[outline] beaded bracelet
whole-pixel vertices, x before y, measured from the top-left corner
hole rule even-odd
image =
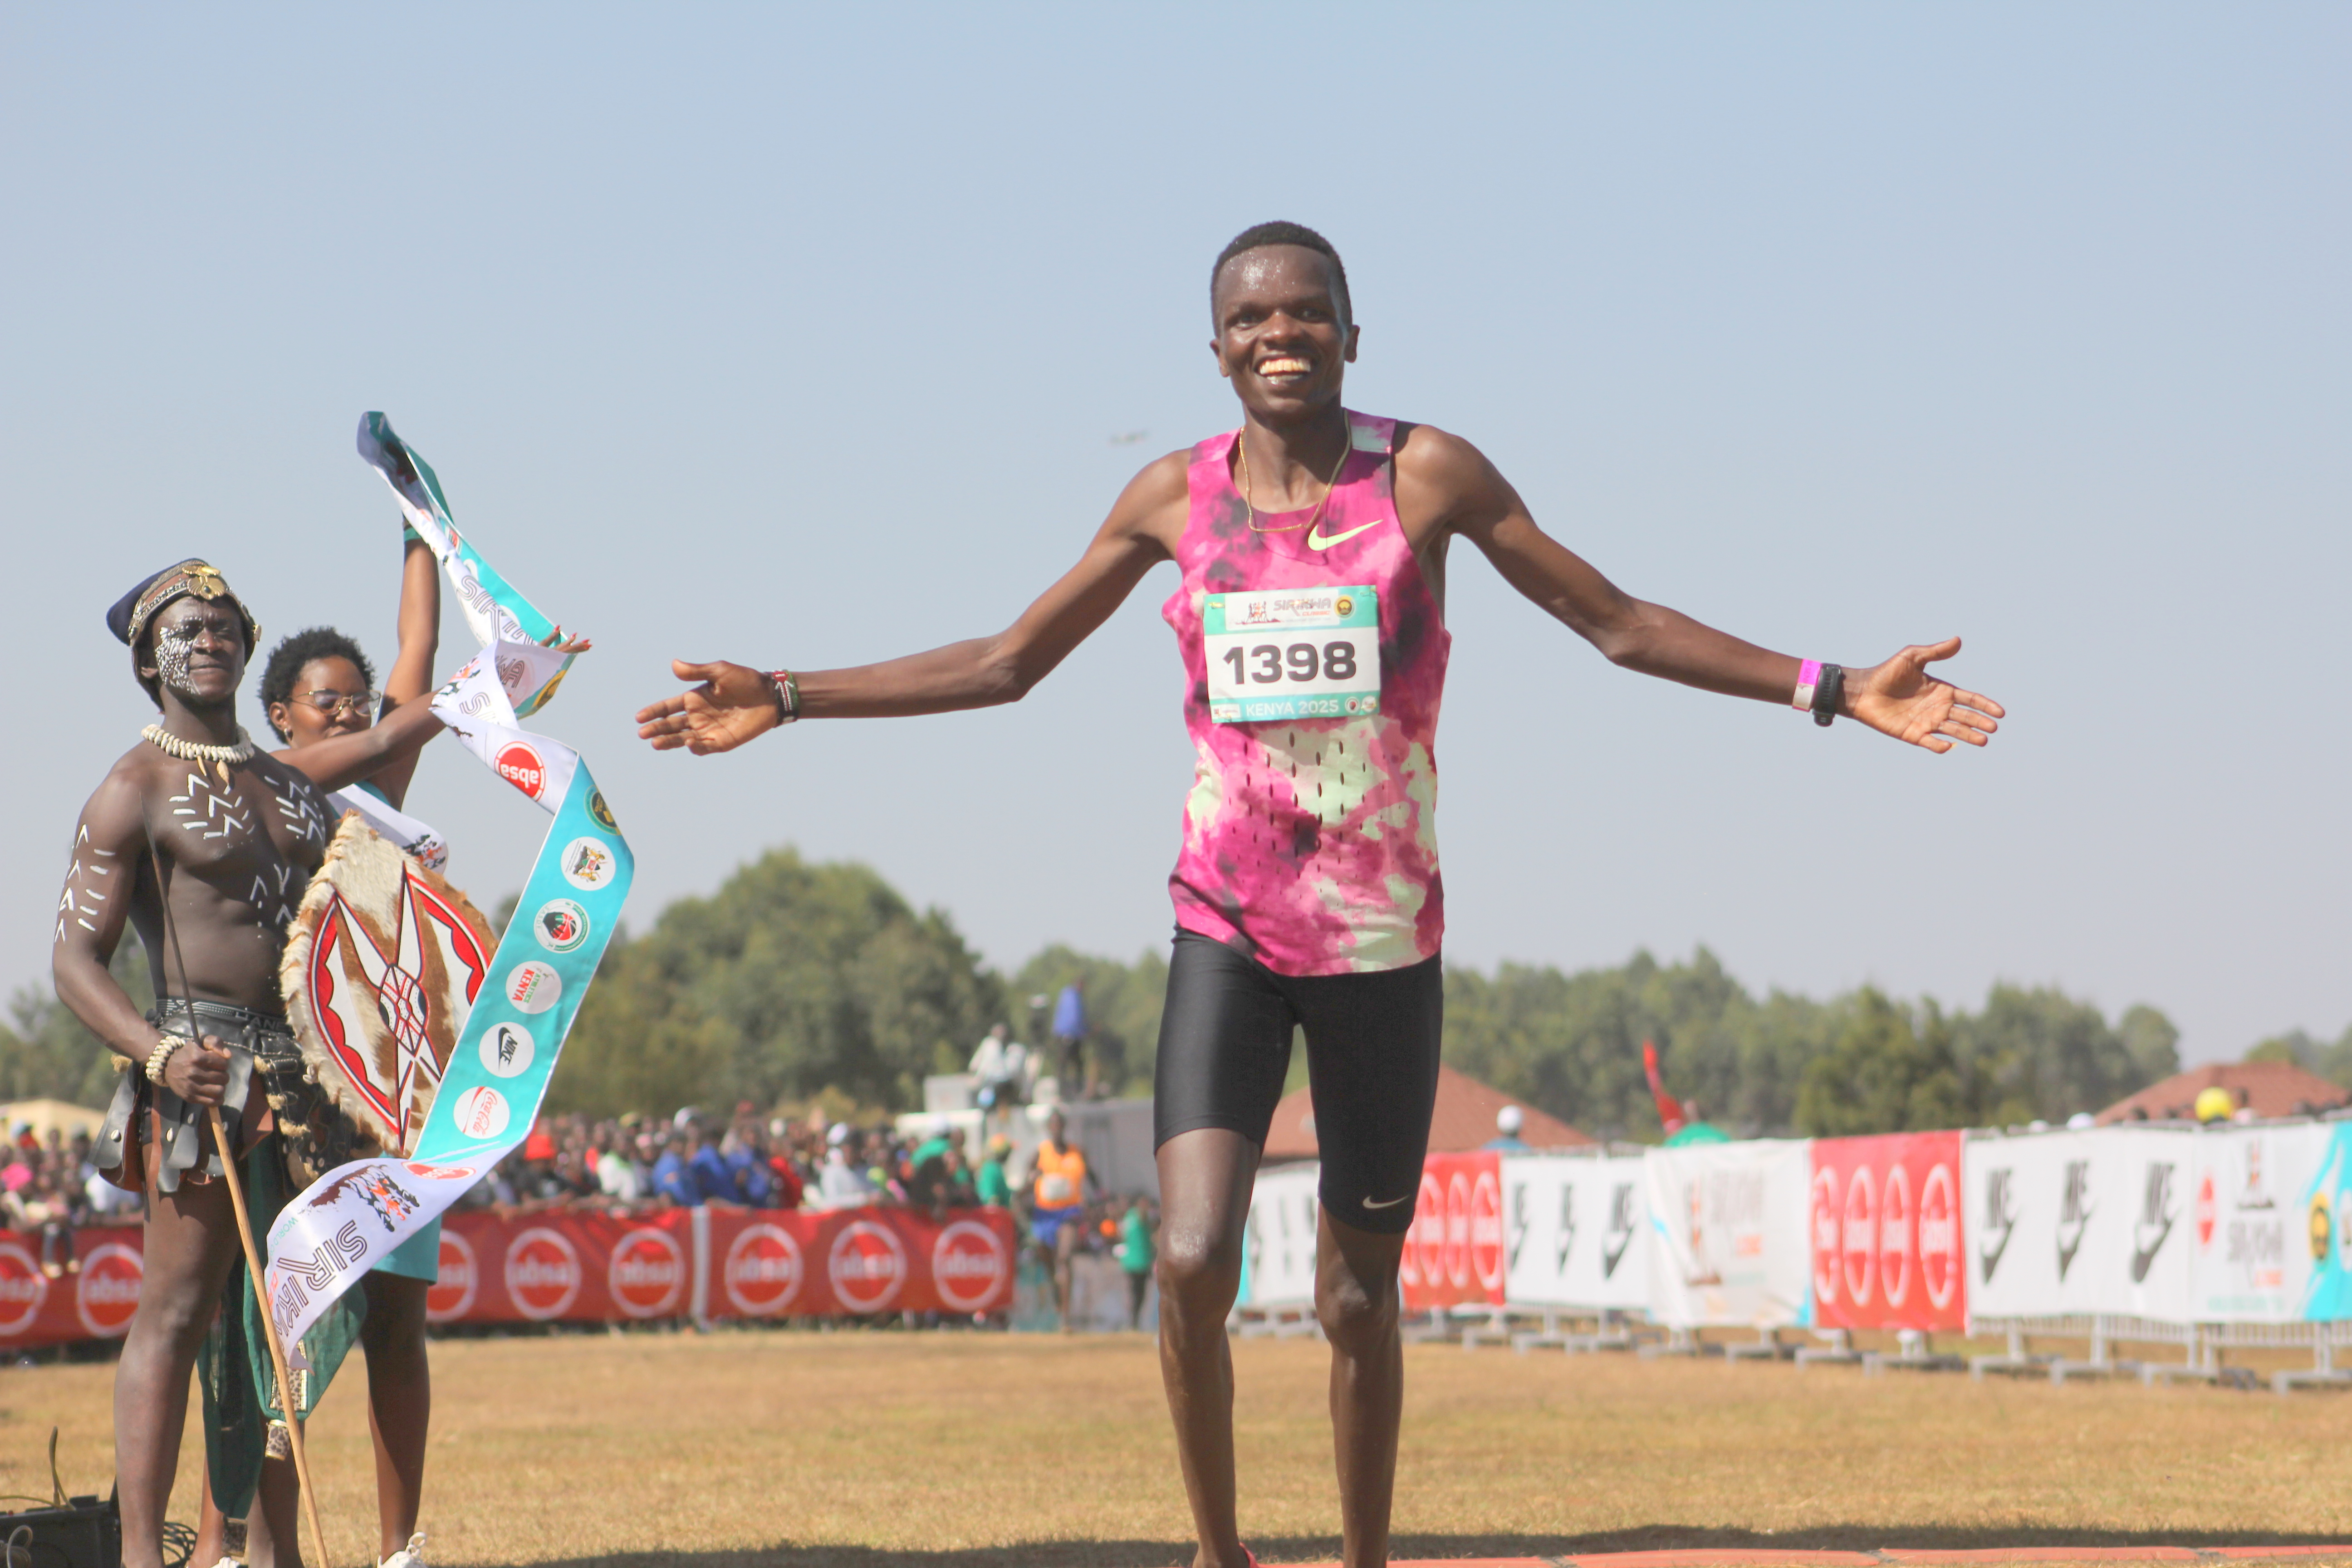
[[[146,1062],[144,1072],[150,1082],[160,1086],[164,1082],[163,1075],[172,1056],[182,1047],[188,1043],[185,1037],[164,1034]]]
[[[788,670],[768,671],[767,678],[775,690],[782,714],[781,723],[787,724],[794,722],[798,719],[799,697],[795,677]]]

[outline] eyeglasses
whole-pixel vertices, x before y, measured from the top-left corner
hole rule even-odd
[[[364,713],[373,710],[378,700],[379,693],[373,690],[349,694],[327,690],[315,690],[297,696],[292,700],[310,707],[322,714],[332,716],[347,710],[353,713]]]

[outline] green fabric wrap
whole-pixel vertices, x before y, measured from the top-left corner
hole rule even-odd
[[[220,1309],[200,1351],[197,1370],[202,1394],[206,1458],[214,1498],[225,1517],[240,1520],[249,1513],[266,1453],[268,1425],[281,1415],[266,1330],[241,1252],[223,1286]],[[289,1362],[308,1362],[309,1374],[297,1374],[297,1384],[305,1394],[299,1415],[307,1420],[359,1335],[365,1317],[365,1291],[345,1294],[300,1341],[299,1359],[289,1348]],[[290,1197],[275,1133],[261,1141],[243,1160],[248,1211],[258,1251],[267,1264],[268,1229]]]

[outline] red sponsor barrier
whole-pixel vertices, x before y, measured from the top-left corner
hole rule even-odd
[[[943,1223],[920,1211],[865,1207],[836,1212],[709,1210],[711,1279],[706,1312],[715,1318],[898,1310],[984,1311],[1012,1305],[1016,1250],[1013,1218],[1004,1209],[952,1210]]]
[[[1495,1151],[1429,1154],[1425,1159],[1413,1226],[1408,1234],[1400,1268],[1405,1307],[1414,1310],[1461,1303],[1503,1303],[1507,1257],[1502,1214],[1500,1157]]]
[[[1816,1140],[1811,1148],[1812,1173],[1809,1223],[1815,1322],[1822,1327],[1880,1330],[1962,1331],[1967,1309],[1960,1194],[1960,1138],[1957,1131]]]
[[[96,1338],[118,1338],[126,1332],[137,1303],[142,1271],[139,1227],[90,1226],[79,1229],[74,1243],[79,1270],[51,1280],[39,1268],[41,1244],[37,1235],[0,1231],[0,1348],[17,1350]]]
[[[612,1321],[680,1318],[695,1309],[698,1269],[708,1268],[703,1306],[711,1319],[900,1310],[987,1311],[1011,1306],[1016,1247],[1013,1216],[1002,1209],[950,1211],[943,1222],[920,1212],[874,1208],[830,1213],[709,1209],[707,1251],[698,1252],[693,1210],[667,1209],[632,1216],[583,1207],[510,1215],[471,1209],[446,1216],[440,1242],[440,1272],[425,1300],[430,1322]],[[81,1271],[52,1281],[40,1273],[38,1237],[0,1231],[0,1349],[16,1350],[123,1334],[135,1310],[142,1274],[142,1230],[127,1227],[84,1227],[76,1237]]]

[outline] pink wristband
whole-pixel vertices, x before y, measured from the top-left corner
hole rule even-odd
[[[1801,712],[1808,712],[1811,708],[1822,668],[1822,661],[1807,659],[1801,662],[1800,676],[1792,699],[1791,706]]]

